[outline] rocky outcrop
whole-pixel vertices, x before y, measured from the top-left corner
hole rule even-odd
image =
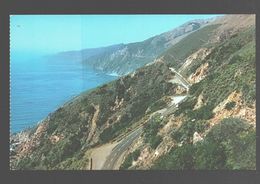
[[[218,81],[225,80],[223,86],[214,86],[211,91],[203,91],[198,94],[181,94],[189,92],[182,86],[177,84],[183,84],[183,77],[172,76],[177,73],[174,68],[161,57],[145,67],[141,68],[130,74],[110,83],[97,88],[82,95],[74,101],[63,106],[26,134],[20,134],[13,138],[11,143],[15,144],[17,139],[23,139],[15,149],[16,153],[14,160],[22,160],[20,167],[23,168],[24,164],[32,169],[37,168],[36,163],[42,166],[46,169],[68,168],[75,166],[75,162],[81,162],[84,157],[91,157],[98,164],[97,168],[101,168],[108,154],[100,151],[107,151],[111,152],[114,143],[125,138],[127,133],[148,123],[154,113],[160,113],[158,117],[158,124],[152,125],[151,129],[153,134],[159,137],[155,147],[148,141],[144,141],[146,134],[142,134],[134,140],[128,150],[124,150],[125,156],[131,153],[137,149],[140,149],[141,153],[129,168],[136,169],[148,169],[162,156],[167,154],[175,147],[182,147],[191,143],[195,145],[203,140],[212,127],[220,122],[227,117],[238,117],[255,126],[256,122],[256,109],[255,102],[250,106],[245,104],[243,100],[242,90],[233,92],[222,90],[229,79],[217,78]],[[199,86],[201,80],[206,78],[203,87],[207,90],[211,80],[207,75],[209,64],[205,57],[211,54],[211,50],[203,47],[188,57],[180,71],[189,70],[197,60],[203,60],[196,64],[200,65],[189,77],[190,82],[195,83]],[[122,60],[116,62],[115,59],[143,58],[148,52],[143,48],[138,46],[134,52],[130,53],[130,45],[128,45],[106,56],[96,67],[111,68],[111,63],[104,67],[106,59],[113,60],[113,67],[118,68]],[[158,45],[160,39],[157,37],[150,41],[154,50]],[[234,73],[236,78],[242,77],[242,67],[238,68]],[[219,100],[216,94],[227,95],[228,97],[218,104]],[[184,31],[190,31],[195,24],[190,24]],[[210,62],[210,73],[220,66],[214,67]],[[186,99],[182,105],[182,101],[175,102],[177,98]],[[221,44],[217,49],[224,54],[225,49],[221,50]],[[151,112],[151,106],[156,105],[155,110]],[[255,81],[251,80],[245,84],[250,85]],[[209,109],[204,109],[205,105],[209,105]],[[104,146],[109,145],[106,149],[100,149]],[[224,56],[229,59],[230,54]],[[236,89],[241,89],[241,86],[237,86]],[[214,100],[209,99],[215,95]],[[238,53],[235,49],[231,52]],[[169,37],[174,36],[169,33]],[[217,74],[222,73],[217,70]],[[50,155],[49,159],[44,159]],[[23,161],[23,157],[28,159]],[[210,107],[213,103],[214,107]],[[194,113],[198,111],[198,115]],[[26,165],[28,161],[30,165]],[[124,156],[122,153],[120,157]]]
[[[150,38],[140,42],[131,43],[127,44],[119,44],[101,48],[93,49],[87,49],[80,51],[72,51],[60,53],[56,55],[52,60],[67,60],[80,62],[84,62],[96,69],[101,70],[107,73],[114,73],[120,75],[124,75],[130,73],[146,64],[151,62],[155,59],[161,54],[169,48],[178,42],[190,33],[194,31],[199,29],[210,22],[210,20],[195,20],[186,23],[174,29],[156,36]]]
[[[248,107],[248,106],[244,104],[241,98],[242,96],[243,95],[239,92],[234,91],[222,102],[215,108],[213,110],[214,114],[215,112],[214,119],[213,117],[210,121],[210,125],[213,126],[218,123],[224,118],[229,117],[235,117],[243,119],[247,121],[247,122],[255,127],[256,125],[256,113],[255,102],[252,107]],[[225,105],[231,102],[235,102],[235,106],[231,109],[230,110],[225,108],[227,106]]]
[[[178,85],[175,89],[176,96],[177,95],[179,95],[187,93],[187,89],[184,87],[180,85]]]
[[[228,99],[226,99],[214,108],[213,111],[215,113],[217,113],[224,110],[227,103],[231,102],[235,102],[236,104],[236,106],[240,106],[242,105],[242,101],[241,98],[242,94],[236,91],[232,92],[227,98]]]
[[[213,39],[212,37],[212,42],[222,42],[238,32],[255,25],[255,15],[253,14],[243,14],[239,15],[234,15],[224,16],[217,19],[217,20],[211,23],[216,24],[220,24],[220,25],[215,31]]]
[[[97,128],[97,120],[99,115],[100,109],[99,105],[96,105],[92,104],[93,107],[95,111],[91,121],[91,125],[87,140],[88,141],[90,141],[92,139],[95,132]]]
[[[198,142],[203,141],[203,139],[198,132],[194,132],[193,137],[193,144],[196,144]]]
[[[193,74],[189,76],[188,80],[189,82],[195,84],[193,83],[197,83],[199,82],[206,77],[209,65],[210,64],[206,63],[202,65],[198,68],[197,69]]]
[[[201,93],[197,99],[197,102],[194,107],[193,110],[199,109],[199,108],[203,106],[205,102],[203,101],[205,101],[202,94]]]
[[[62,135],[51,135],[53,136],[49,136],[51,137],[49,138],[52,144],[54,144],[58,142],[64,138],[64,136]]]
[[[115,102],[115,105],[112,107],[111,108],[112,111],[116,111],[118,109],[123,105],[124,99],[125,98],[123,98],[119,100],[117,95]],[[128,91],[130,90],[129,88]]]
[[[181,73],[185,70],[187,70],[189,66],[191,66],[195,62],[199,60],[204,60],[206,56],[207,56],[211,53],[212,49],[206,48],[200,48],[199,50],[195,52],[186,59],[183,65],[179,68],[179,72]]]

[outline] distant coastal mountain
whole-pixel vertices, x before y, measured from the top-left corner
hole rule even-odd
[[[126,44],[122,44],[114,45],[106,47],[89,49],[85,49],[80,51],[72,51],[59,53],[56,55],[52,56],[52,60],[59,59],[66,61],[82,62],[95,69],[103,71],[101,72],[112,73],[122,75],[129,73],[142,66],[148,63],[153,61],[156,57],[169,48],[180,41],[182,38],[208,24],[212,19],[206,20],[196,20],[188,22],[172,30],[150,38],[146,40],[139,42]]]
[[[131,65],[131,73],[123,76],[116,80],[81,94],[52,113],[34,128],[11,136],[11,169],[18,170],[39,170],[75,169],[86,170],[90,169],[185,170],[256,170],[256,61],[255,54],[256,50],[255,21],[255,15],[226,15],[202,27],[192,22],[186,24],[189,28],[183,29],[179,34],[168,32],[139,43],[120,45],[112,51],[92,55],[86,62],[98,62],[93,66],[112,71],[126,73],[130,71],[125,63],[141,63],[138,69],[134,70],[137,65]],[[173,38],[195,28],[198,31],[192,31],[176,43]],[[138,56],[150,57],[150,60],[137,60]],[[113,58],[122,58],[114,61],[114,65],[108,61]],[[119,64],[123,69],[119,70]],[[155,58],[151,63],[151,58]]]

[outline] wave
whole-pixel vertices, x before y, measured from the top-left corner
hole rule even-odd
[[[115,72],[111,72],[113,73],[108,73],[107,75],[118,77],[122,76],[121,75]]]

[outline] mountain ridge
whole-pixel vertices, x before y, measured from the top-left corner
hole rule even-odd
[[[11,143],[17,145],[11,155],[11,168],[16,170],[39,169],[88,169],[94,152],[105,145],[114,145],[115,150],[123,149],[123,154],[116,159],[112,150],[108,156],[113,162],[104,162],[104,168],[117,169],[171,169],[175,170],[208,169],[255,169],[255,132],[256,118],[255,105],[256,101],[255,38],[255,25],[251,23],[241,28],[236,27],[219,30],[222,25],[221,21],[217,21],[217,26],[207,25],[209,26],[192,33],[187,37],[166,51],[163,56],[127,75],[121,77],[117,80],[88,91],[79,96],[48,116],[45,120],[34,128],[11,137]],[[177,52],[183,45],[187,45],[187,50],[183,51],[181,61],[166,56]],[[228,21],[237,22],[255,16],[251,15],[237,15]],[[185,97],[182,101],[176,102],[176,97]],[[130,142],[131,147],[127,150],[124,145]],[[182,79],[191,84],[187,88]],[[204,42],[197,42],[202,38]],[[141,133],[139,127],[143,127]],[[237,154],[243,151],[241,155]]]
[[[211,19],[197,19],[183,24],[180,26],[171,30],[154,36],[150,38],[146,39],[142,41],[124,44],[118,44],[105,47],[90,49],[84,49],[80,51],[75,51],[63,52],[55,55],[55,57],[51,60],[61,57],[62,59],[67,58],[64,60],[73,60],[87,64],[89,66],[107,73],[116,73],[120,75],[124,75],[131,72],[140,67],[148,63],[153,61],[158,55],[190,33],[201,28],[213,20]]]

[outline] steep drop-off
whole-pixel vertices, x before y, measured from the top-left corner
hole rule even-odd
[[[173,45],[177,43],[191,33],[210,23],[211,19],[207,20],[196,20],[188,22],[172,30],[150,38],[140,42],[131,43],[127,44],[122,44],[114,45],[106,47],[93,49],[85,49],[81,51],[73,51],[60,53],[54,56],[51,60],[67,60],[71,62],[79,61],[85,63],[85,64],[103,72],[124,75],[133,71],[151,62],[156,58],[163,52],[169,48]]]
[[[255,104],[256,100],[255,35],[254,15],[228,15],[223,18],[190,34],[164,52],[151,63],[137,70],[114,81],[82,94],[72,101],[67,103],[51,114],[42,122],[33,129],[11,136],[11,145],[16,145],[11,156],[11,169],[89,169],[91,154],[90,150],[95,150],[105,144],[122,140],[118,145],[122,144],[137,131],[142,130],[141,135],[134,139],[130,147],[121,155],[122,159],[120,169],[210,169],[255,169],[256,138],[255,133],[256,118]],[[183,99],[176,105],[176,97]],[[226,26],[227,22],[233,22],[232,26]],[[242,26],[235,26],[244,22],[247,23]],[[243,20],[251,20],[250,24]]]

